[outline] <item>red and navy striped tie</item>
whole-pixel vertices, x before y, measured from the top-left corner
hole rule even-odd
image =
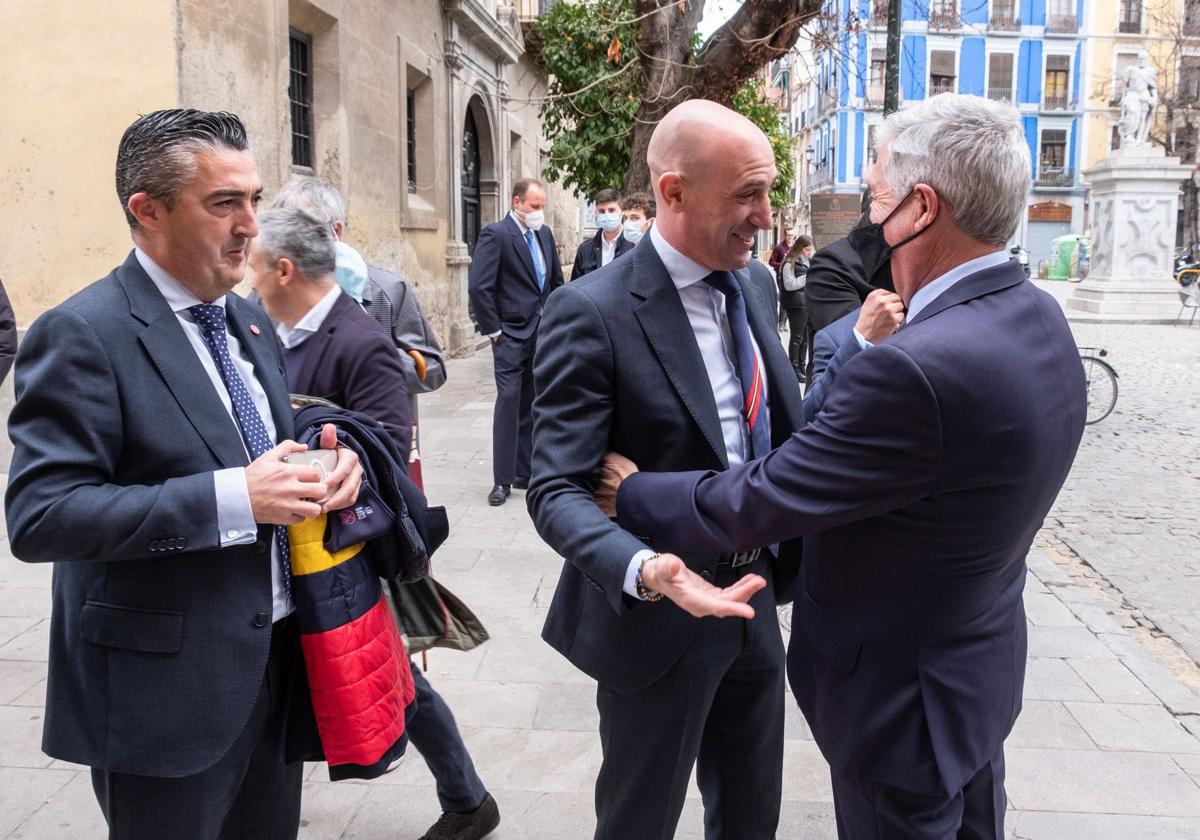
[[[736,372],[742,388],[743,398],[742,413],[750,433],[751,451],[747,460],[766,456],[771,450],[770,422],[765,390],[765,383],[759,365],[759,359],[753,344],[744,297],[736,279],[730,272],[720,271],[708,275],[703,281],[724,294],[736,365]]]

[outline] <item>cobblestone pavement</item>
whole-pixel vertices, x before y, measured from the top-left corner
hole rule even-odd
[[[1196,448],[1188,420],[1194,415],[1200,328],[1080,326],[1081,340],[1097,329],[1122,375],[1122,395],[1115,415],[1088,431],[1074,474],[1030,559],[1026,604],[1030,625],[1030,657],[1023,713],[1008,743],[1009,837],[1027,840],[1114,840],[1200,837],[1200,697],[1141,643],[1150,639],[1134,615],[1165,629],[1173,621],[1196,634]],[[453,708],[482,777],[498,800],[503,818],[496,840],[584,840],[592,835],[592,786],[600,759],[593,685],[538,638],[561,562],[535,535],[519,492],[502,508],[487,507],[492,387],[490,357],[483,355],[450,363],[450,383],[422,401],[424,469],[431,500],[448,506],[453,533],[434,559],[437,577],[475,609],[492,633],[492,640],[472,653],[436,651],[429,655],[427,675]],[[44,689],[50,568],[21,565],[10,557],[6,541],[0,545],[0,839],[75,840],[104,836],[103,825],[84,769],[47,758],[39,749]],[[401,840],[418,837],[439,814],[432,779],[414,749],[393,773],[376,782],[329,782],[321,764],[308,769],[303,812],[305,840]],[[789,697],[781,839],[827,839],[835,837],[826,765]],[[700,802],[692,788],[678,837],[702,837]],[[1161,395],[1191,392],[1191,405]]]

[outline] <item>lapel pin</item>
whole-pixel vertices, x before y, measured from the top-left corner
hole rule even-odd
[[[251,323],[249,326],[251,333],[257,336],[261,334],[261,331],[257,324]]]

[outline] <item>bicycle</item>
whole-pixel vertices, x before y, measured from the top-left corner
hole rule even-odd
[[[1087,411],[1085,424],[1090,425],[1097,423],[1104,419],[1113,411],[1118,395],[1117,373],[1110,363],[1103,360],[1108,354],[1107,349],[1094,347],[1078,347],[1084,368],[1087,400]]]

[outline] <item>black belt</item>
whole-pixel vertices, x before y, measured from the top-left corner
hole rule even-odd
[[[723,554],[718,557],[718,566],[726,566],[732,568],[736,568],[753,563],[758,559],[762,551],[761,547],[752,550],[728,554]]]

